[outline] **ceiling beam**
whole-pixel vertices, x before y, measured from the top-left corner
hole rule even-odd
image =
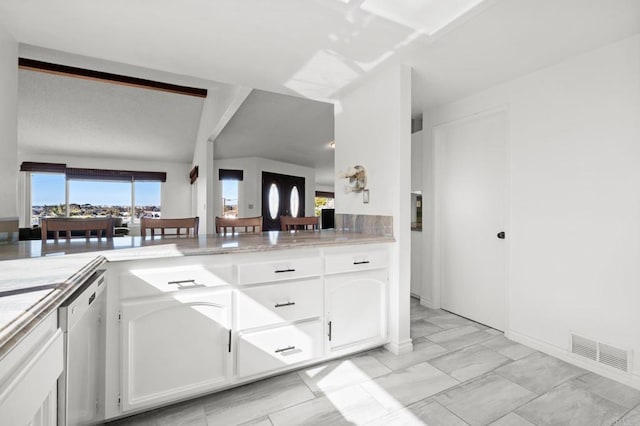
[[[19,58],[18,64],[20,69],[78,78],[95,81],[107,82],[120,85],[172,93],[203,98],[207,98],[207,90],[203,89],[171,84],[133,77],[69,66],[51,63],[25,58]]]

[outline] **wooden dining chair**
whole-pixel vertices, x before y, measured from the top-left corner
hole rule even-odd
[[[169,236],[190,236],[195,237],[198,235],[199,217],[181,218],[149,218],[141,217],[141,236],[146,237],[147,233],[147,229],[150,230],[150,236],[155,238],[155,230],[160,228],[160,234],[162,237]],[[172,230],[175,229],[175,233],[166,233],[165,230]],[[185,229],[185,234],[181,234],[181,229]]]
[[[281,216],[280,218],[282,231],[299,230],[315,230],[319,229],[319,217],[301,217]]]
[[[41,219],[41,237],[43,242],[47,241],[48,232],[53,232],[53,239],[58,242],[61,231],[65,232],[64,238],[68,240],[74,237],[71,232],[82,232],[83,234],[76,237],[92,238],[92,237],[112,239],[113,235],[113,220],[110,216],[103,218],[45,218]]]
[[[228,218],[216,217],[215,219],[216,233],[225,235],[229,233],[232,235],[236,234],[236,230],[244,230],[241,232],[258,234],[262,232],[262,216],[257,217],[239,218]]]

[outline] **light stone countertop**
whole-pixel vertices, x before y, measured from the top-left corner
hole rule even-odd
[[[24,241],[0,246],[0,359],[47,315],[56,308],[87,278],[106,262],[110,262],[183,256],[257,252],[305,247],[316,247],[394,242],[394,237],[339,231],[310,231],[284,232],[271,231],[260,234],[225,236],[201,236],[196,238],[176,237],[155,238],[117,237],[111,240],[85,239],[62,240],[58,242]]]

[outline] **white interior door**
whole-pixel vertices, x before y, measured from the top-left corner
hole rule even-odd
[[[441,209],[439,218],[440,236],[440,283],[442,308],[500,330],[505,329],[506,293],[506,241],[497,234],[506,230],[506,117],[504,112],[495,112],[440,127],[436,130],[438,143],[438,197]]]

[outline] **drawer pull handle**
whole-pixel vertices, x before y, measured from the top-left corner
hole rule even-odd
[[[280,273],[295,272],[295,269],[293,268],[289,268],[287,269],[275,270],[275,273]]]
[[[273,306],[276,308],[290,306],[295,305],[295,302],[288,302],[287,303],[277,304]]]
[[[178,289],[180,289],[192,287],[200,287],[204,286],[201,284],[197,284],[195,280],[194,279],[190,279],[188,280],[182,280],[170,281],[166,284],[171,285],[177,285]],[[184,285],[187,284],[189,285]]]
[[[195,280],[194,279],[190,279],[188,280],[183,280],[169,281],[168,284],[176,284],[178,285],[187,283],[191,283],[195,284]]]
[[[355,265],[368,264],[371,262],[368,260],[364,260],[362,261],[354,261],[353,264]]]
[[[296,349],[295,348],[295,346],[289,346],[285,348],[277,349],[276,348],[275,353],[280,353],[292,350]]]

